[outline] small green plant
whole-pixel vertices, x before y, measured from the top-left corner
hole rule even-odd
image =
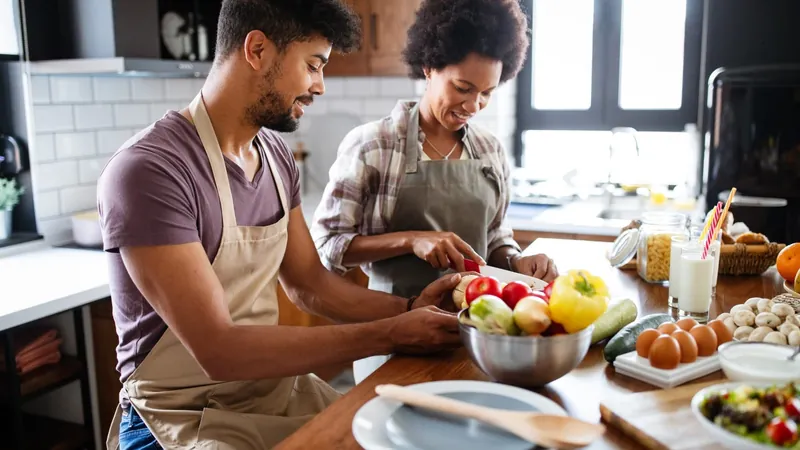
[[[24,193],[24,187],[17,187],[16,180],[10,179],[12,180],[0,178],[0,211],[11,211],[15,205],[16,206],[19,201],[20,196]]]

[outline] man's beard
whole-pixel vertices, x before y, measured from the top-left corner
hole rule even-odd
[[[263,93],[256,103],[252,105],[248,108],[247,115],[248,120],[254,125],[259,127],[266,128],[279,132],[288,133],[296,131],[299,126],[299,119],[293,117],[292,112],[294,102],[287,107],[282,106],[282,99],[275,87],[275,81],[280,73],[280,66],[276,65],[265,75],[258,88]],[[304,97],[298,99],[311,100]]]

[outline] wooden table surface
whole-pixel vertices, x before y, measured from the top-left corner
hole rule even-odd
[[[376,385],[386,383],[405,385],[442,380],[489,380],[471,361],[463,348],[447,356],[425,357],[396,356],[278,446],[279,450],[315,448],[360,449],[351,432],[352,421],[355,414],[366,402],[375,397],[374,389]],[[612,298],[628,297],[638,304],[640,316],[658,312],[667,312],[667,288],[646,283],[640,279],[635,270],[622,271],[611,267],[604,255],[609,243],[548,239],[538,239],[526,250],[526,254],[544,253],[553,258],[561,272],[571,269],[585,269],[603,278],[608,285]],[[606,363],[602,355],[602,346],[594,346],[589,352],[582,363],[567,375],[535,391],[552,399],[563,406],[571,416],[595,422],[600,421],[599,402],[609,396],[652,390],[658,388],[631,378],[615,374],[613,367]],[[781,279],[772,267],[763,276],[735,277],[719,276],[715,301],[709,314],[713,317],[752,297],[771,297],[783,292]],[[592,445],[592,449],[631,449],[639,447],[614,429],[609,428],[603,439]],[[702,382],[723,378],[719,371],[692,382]]]

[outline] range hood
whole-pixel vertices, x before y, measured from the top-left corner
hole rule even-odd
[[[206,77],[211,68],[213,59],[213,45],[216,39],[216,26],[221,0],[186,1],[181,2],[157,0],[25,0],[26,59],[31,74],[93,75],[155,77]]]
[[[146,77],[200,78],[207,76],[212,66],[212,62],[199,62],[141,58],[116,57],[108,58],[86,58],[33,61],[29,63],[29,73],[33,75],[96,75]]]

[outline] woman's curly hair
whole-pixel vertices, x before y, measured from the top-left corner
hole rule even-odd
[[[415,79],[425,78],[423,69],[441,70],[446,66],[459,63],[471,52],[502,62],[501,83],[514,78],[522,67],[530,42],[527,17],[521,8],[519,0],[425,0],[417,12],[414,24],[409,28],[407,42],[403,56],[411,71],[410,76]]]

